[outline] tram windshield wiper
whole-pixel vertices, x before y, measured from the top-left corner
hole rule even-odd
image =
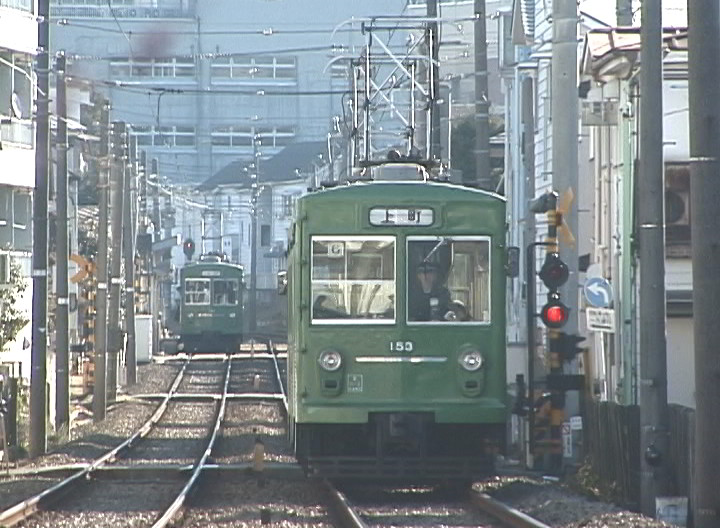
[[[448,243],[451,240],[447,237],[441,237],[437,243],[433,248],[424,258],[422,262],[423,263],[429,262],[430,258],[444,245]]]

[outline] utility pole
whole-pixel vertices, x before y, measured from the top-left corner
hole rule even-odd
[[[489,110],[490,106],[488,84],[486,17],[485,0],[474,0],[475,21],[474,28],[475,62],[475,122],[476,128],[475,149],[476,171],[474,182],[484,189],[494,190],[491,172],[490,159],[489,122]]]
[[[430,22],[426,31],[429,50],[429,55],[431,62],[428,69],[429,77],[428,87],[430,96],[428,103],[430,106],[430,122],[428,125],[430,128],[430,159],[442,159],[441,144],[441,122],[438,101],[440,93],[439,52],[439,26],[438,22]],[[438,18],[438,4],[437,0],[427,0],[427,14],[428,18]]]
[[[98,180],[98,213],[99,219],[98,238],[95,332],[94,388],[93,393],[93,416],[95,423],[105,419],[107,407],[106,393],[107,387],[106,371],[107,355],[107,310],[108,278],[108,196],[109,174],[108,138],[109,120],[109,103],[100,95],[95,102],[96,110],[93,116],[98,118],[95,128],[100,140],[97,154]]]
[[[66,67],[66,56],[61,50],[56,57],[57,87],[57,99],[56,103],[57,115],[57,137],[55,146],[57,166],[57,177],[56,256],[56,418],[56,430],[60,430],[63,426],[67,426],[69,431],[70,420],[69,367],[69,336],[68,319],[69,315],[68,280],[68,183],[67,160],[68,141],[67,137]]]
[[[259,178],[259,159],[260,154],[258,150],[261,140],[260,135],[255,135],[253,141],[254,172],[250,175],[251,181],[251,260],[250,283],[250,297],[248,305],[249,317],[248,328],[249,334],[254,334],[257,329],[257,252],[257,227],[259,188],[258,180]]]
[[[632,26],[632,0],[616,0],[616,17],[618,26]]]
[[[720,410],[720,386],[717,382],[720,362],[720,353],[716,344],[720,341],[719,311],[717,300],[720,296],[720,283],[717,279],[720,257],[717,252],[720,241],[720,224],[717,213],[717,205],[720,200],[720,180],[716,177],[720,172],[720,73],[716,65],[720,52],[720,7],[717,0],[697,0],[689,4],[689,83],[691,183],[692,265],[696,408],[695,413],[695,443],[693,516],[695,528],[715,528],[720,525],[720,495],[717,484],[717,476],[720,472],[720,422],[717,415]]]
[[[640,166],[638,182],[638,211],[640,278],[639,296],[640,356],[640,415],[641,511],[646,515],[655,516],[655,497],[666,495],[669,490],[669,439],[667,397],[665,264],[663,131],[662,58],[662,1],[642,2],[641,47],[642,62],[640,76],[641,99],[640,104]]]
[[[108,326],[109,330],[108,337],[107,386],[109,403],[115,401],[117,390],[118,362],[119,354],[122,348],[122,334],[119,323],[121,288],[123,281],[121,274],[122,256],[122,226],[124,177],[126,160],[125,154],[126,126],[124,122],[112,122],[112,142],[110,164],[110,212],[111,216],[110,235],[111,246],[110,269],[109,309]]]
[[[574,193],[578,186],[578,155],[577,151],[578,131],[577,53],[577,0],[554,0],[553,5],[552,77],[552,164],[553,188],[557,191],[562,202],[563,194],[572,188]],[[563,297],[571,311],[566,332],[576,335],[578,327],[578,248],[567,244],[560,248],[560,253],[569,270],[569,279],[563,290]],[[578,225],[577,206],[573,201],[569,210],[565,212],[565,220],[571,232],[576,234]]]
[[[35,171],[33,215],[33,243],[32,274],[33,286],[32,319],[30,438],[30,456],[36,457],[45,453],[47,449],[47,436],[46,425],[47,415],[46,390],[47,376],[47,305],[48,231],[48,196],[50,151],[49,144],[50,131],[49,122],[49,0],[38,0],[38,54],[36,58],[37,94]]]
[[[136,216],[134,212],[133,203],[137,203],[137,136],[131,135],[129,157],[130,163],[124,181],[124,187],[123,232],[123,241],[125,276],[125,305],[127,340],[126,364],[127,368],[127,385],[134,385],[137,381],[136,339],[135,318],[135,257]]]

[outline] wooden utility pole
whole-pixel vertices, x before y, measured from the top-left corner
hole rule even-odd
[[[32,278],[33,288],[32,311],[31,384],[30,391],[30,456],[36,457],[45,453],[47,449],[47,388],[47,303],[48,283],[47,279],[48,257],[48,197],[50,148],[49,105],[49,0],[38,0],[38,54],[36,58],[37,95],[36,104],[36,121],[35,182],[33,210],[33,239]]]
[[[68,322],[69,314],[68,277],[68,183],[67,160],[68,140],[67,136],[66,83],[66,57],[62,51],[56,55],[57,89],[57,128],[55,148],[57,168],[56,223],[56,300],[55,319],[56,337],[55,341],[56,365],[56,431],[65,426],[69,429],[70,421],[69,362],[69,333]]]
[[[697,0],[689,3],[689,84],[691,179],[691,205],[693,301],[696,406],[695,413],[695,443],[693,516],[695,528],[714,528],[720,526],[720,495],[716,481],[720,470],[720,421],[717,416],[720,411],[720,350],[718,346],[720,339],[720,308],[717,301],[720,297],[720,282],[717,271],[720,267],[720,218],[717,213],[717,205],[720,201],[720,73],[718,65],[720,54],[720,7],[717,0]]]
[[[640,354],[640,407],[641,509],[644,514],[654,517],[656,510],[655,498],[669,493],[669,440],[667,394],[666,331],[664,193],[662,63],[662,1],[656,0],[642,2],[641,50],[642,60],[640,76],[640,144],[638,190],[638,211],[640,278],[639,298]]]

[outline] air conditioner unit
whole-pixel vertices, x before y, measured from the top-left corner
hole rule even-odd
[[[690,222],[689,211],[690,213],[689,190],[677,190],[665,189],[665,214],[666,226],[687,226]]]

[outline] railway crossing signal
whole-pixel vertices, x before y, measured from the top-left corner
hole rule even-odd
[[[548,300],[541,310],[540,315],[542,321],[549,328],[555,329],[560,328],[565,325],[569,318],[569,309],[562,301],[558,290],[568,279],[569,274],[568,267],[557,252],[548,252],[542,267],[539,273],[540,278],[548,289]]]

